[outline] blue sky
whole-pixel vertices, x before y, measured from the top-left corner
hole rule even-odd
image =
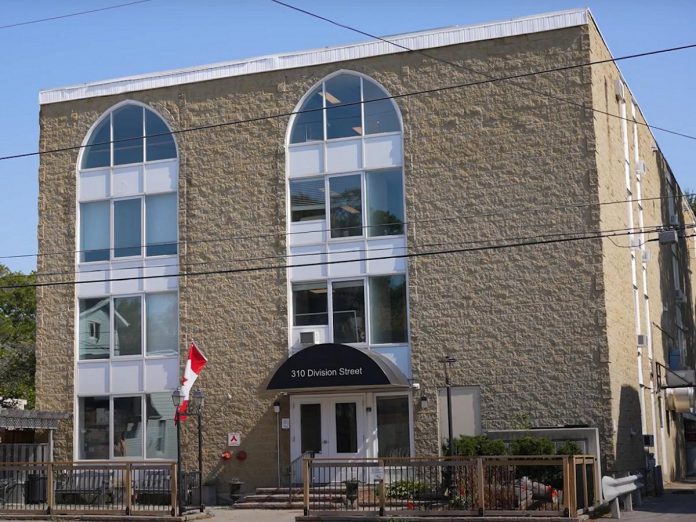
[[[0,92],[0,156],[38,150],[38,92],[43,89],[130,75],[276,53],[364,41],[365,37],[289,10],[266,0],[152,0],[146,3],[43,23],[0,29],[2,78]],[[286,0],[287,2],[374,34],[385,35],[452,25],[465,25],[579,7],[589,6],[614,56],[696,43],[696,2],[685,0],[607,0],[603,1],[445,0]],[[696,135],[696,49],[621,62],[620,67],[650,124]],[[0,261],[15,270],[29,271],[35,268],[34,257],[8,258],[4,256],[36,253],[38,158],[0,161]],[[125,3],[129,0],[4,0],[0,5],[0,26]],[[683,189],[696,189],[696,173],[690,160],[696,147],[695,141],[656,132],[656,137]]]

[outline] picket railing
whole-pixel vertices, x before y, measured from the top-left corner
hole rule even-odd
[[[86,463],[64,462],[0,462],[0,513],[32,513],[65,514],[93,513],[135,515],[150,515],[154,513],[175,515],[177,503],[177,481],[176,464],[171,462],[94,462]]]
[[[524,515],[574,516],[596,505],[600,498],[596,473],[596,459],[592,456],[488,456],[484,457],[445,457],[354,459],[305,458],[303,462],[303,485],[304,511],[305,515],[339,511],[355,514],[388,516],[428,514],[435,511],[447,516]]]

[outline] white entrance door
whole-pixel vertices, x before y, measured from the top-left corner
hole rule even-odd
[[[365,416],[364,397],[360,395],[316,396],[304,396],[291,397],[291,425],[292,459],[295,460],[308,451],[314,452],[317,457],[340,458],[350,459],[366,457]],[[346,479],[338,468],[328,468],[314,477],[314,481],[327,482],[336,482]],[[298,482],[302,479],[296,475],[300,466],[296,467],[294,481]]]

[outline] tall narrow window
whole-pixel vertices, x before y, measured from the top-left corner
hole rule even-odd
[[[388,94],[377,85],[367,80],[363,80],[364,113],[365,125],[365,134],[374,134],[390,132],[397,132],[401,130],[400,123],[392,102],[389,98]]]
[[[361,108],[361,82],[360,77],[344,74],[331,78],[325,82],[325,90],[327,139],[356,136],[362,135]]]
[[[111,118],[107,117],[99,123],[92,133],[88,141],[83,155],[81,168],[86,169],[109,166],[111,162],[110,158]]]
[[[408,396],[392,397],[377,397],[377,419],[378,441],[378,457],[410,457],[409,403],[408,405]]]
[[[79,399],[79,459],[109,459],[109,414],[110,410],[108,397],[84,397]]]
[[[333,329],[334,343],[364,343],[366,339],[365,332],[365,310],[363,280],[357,281],[341,281],[332,283]]]
[[[114,356],[140,355],[142,352],[142,325],[141,302],[142,300],[140,296],[128,297],[114,298]]]
[[[357,406],[355,402],[348,402],[344,403],[335,403],[335,410],[336,447],[337,453],[355,453],[358,451],[357,442]]]
[[[162,119],[151,111],[145,109],[146,147],[146,161],[153,161],[172,158],[176,157],[176,147],[171,133]]]
[[[176,431],[174,421],[174,416],[175,410],[171,398],[171,393],[165,392],[163,393],[154,393],[146,396],[146,417],[147,421],[146,428],[147,439],[146,444],[146,458],[157,458],[176,459]]]
[[[404,209],[403,204],[403,177],[400,169],[386,171],[370,172],[366,173],[367,214],[368,218],[368,237],[403,234]]]
[[[112,113],[113,123],[113,142],[114,165],[119,165],[132,163],[143,162],[143,107],[132,105],[127,105],[117,109]]]
[[[113,415],[113,439],[114,457],[142,457],[143,432],[142,417],[142,400],[140,396],[133,397],[119,397],[113,399],[114,412]]]
[[[351,175],[330,178],[329,182],[331,206],[331,238],[343,237],[358,236],[362,235],[362,210],[361,179],[361,175]]]
[[[408,337],[407,328],[406,284],[405,275],[376,276],[369,279],[370,302],[370,329],[371,343],[375,344],[398,343],[405,343]]]
[[[146,335],[147,351],[149,355],[157,354],[164,355],[174,355],[178,354],[178,314],[177,293],[162,293],[160,294],[150,294],[146,296],[146,315],[147,331]]]
[[[110,206],[109,201],[98,201],[100,202],[82,203],[80,206],[80,218],[81,222],[80,233],[80,260],[85,262],[109,260],[110,256],[110,252],[109,248],[110,242]]]
[[[101,298],[81,299],[79,302],[79,358],[84,360],[87,359],[108,359],[110,354],[110,315],[111,305],[109,297]]]
[[[141,246],[142,242],[141,235],[141,199],[136,199],[114,201],[114,257],[122,257],[137,256],[141,255]]]
[[[177,253],[177,225],[178,221],[177,212],[177,194],[173,193],[146,197],[146,235],[147,239],[146,256],[171,255]]]
[[[291,138],[291,143],[298,143],[324,140],[323,126],[323,95],[322,86],[319,86],[314,93],[310,95],[302,107],[294,122]]]

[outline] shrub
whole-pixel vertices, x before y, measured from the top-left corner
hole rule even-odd
[[[491,439],[485,436],[460,436],[454,440],[454,454],[461,456],[474,456],[497,455],[503,455],[507,454],[507,449],[503,441]],[[443,452],[447,454],[448,445],[444,445]]]
[[[551,455],[555,454],[555,448],[553,443],[548,439],[540,437],[526,436],[511,442],[511,455]]]
[[[386,493],[387,497],[399,499],[403,499],[416,498],[425,493],[428,489],[425,483],[414,481],[403,480],[395,482],[389,486]]]
[[[578,455],[582,454],[582,450],[578,444],[572,441],[565,441],[561,446],[556,449],[556,454],[561,455]]]

